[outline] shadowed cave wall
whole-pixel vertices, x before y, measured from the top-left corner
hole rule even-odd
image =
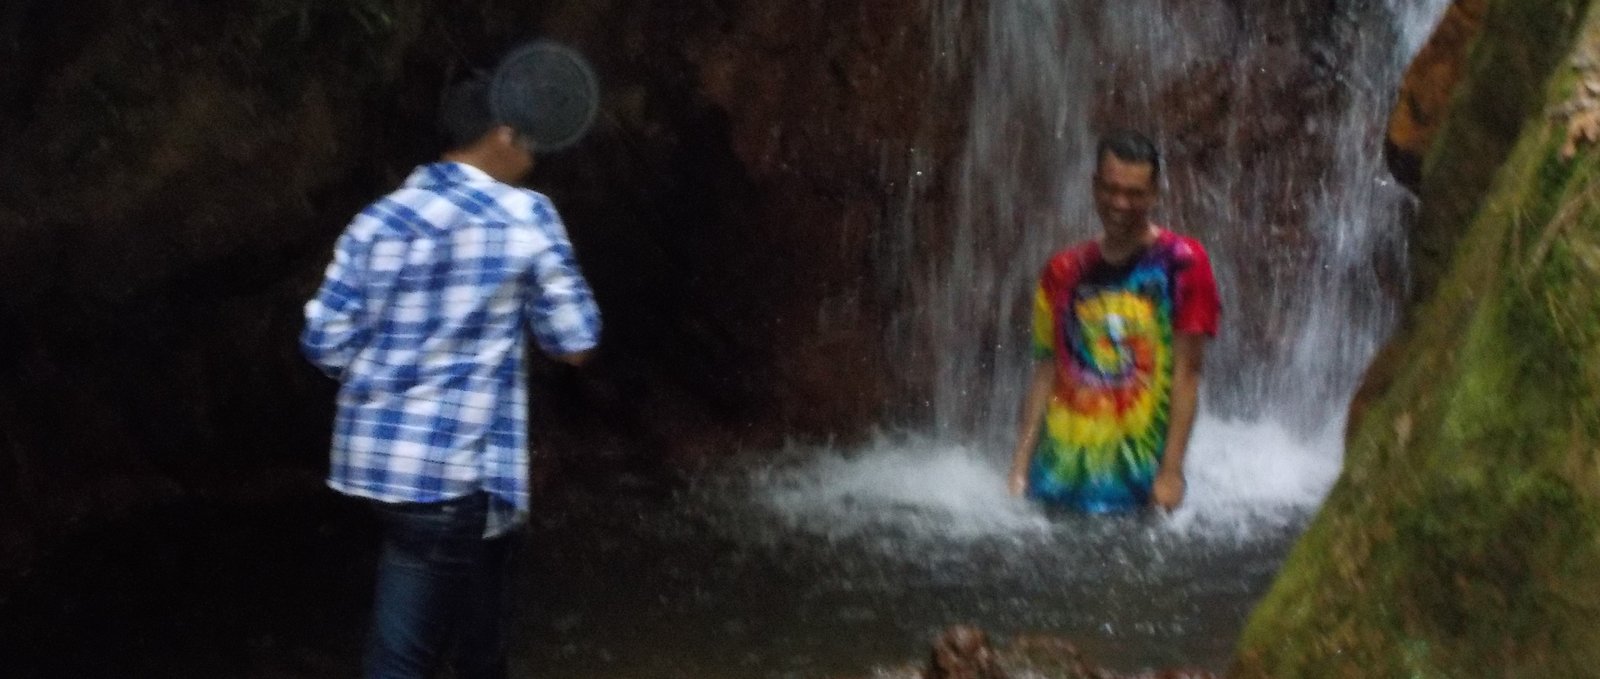
[[[577,372],[536,360],[534,429],[543,473],[644,468],[749,446],[860,432],[882,415],[887,387],[878,337],[883,299],[870,282],[876,235],[896,201],[886,154],[924,132],[926,22],[904,20],[908,3],[571,2],[323,3],[301,0],[202,3],[98,1],[75,3],[19,2],[0,12],[0,361],[0,481],[7,546],[26,547],[31,528],[59,517],[184,494],[291,483],[321,471],[333,388],[296,353],[300,303],[313,291],[337,234],[351,214],[438,153],[432,118],[439,88],[452,75],[490,66],[504,50],[535,34],[572,43],[591,57],[604,83],[605,108],[593,135],[576,150],[544,158],[529,184],[552,196],[562,211],[607,318],[601,359]],[[820,329],[814,311],[823,300],[849,307],[854,323]],[[933,137],[956,138],[956,120],[937,118]]]

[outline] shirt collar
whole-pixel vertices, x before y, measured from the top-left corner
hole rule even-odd
[[[474,184],[499,183],[483,170],[466,163],[451,161],[441,161],[418,166],[407,179],[404,184],[407,188],[424,188],[466,183]]]

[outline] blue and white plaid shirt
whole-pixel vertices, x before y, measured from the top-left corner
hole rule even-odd
[[[565,229],[551,202],[540,194],[501,183],[468,164],[441,162],[418,167],[400,189],[362,210],[340,237],[322,287],[305,306],[306,326],[300,341],[307,358],[340,382],[328,485],[339,492],[383,502],[438,502],[483,490],[498,499],[485,536],[501,534],[526,515],[528,504],[527,376],[524,361],[526,329],[546,352],[558,355],[582,352],[596,346],[601,322],[590,288],[577,268]]]

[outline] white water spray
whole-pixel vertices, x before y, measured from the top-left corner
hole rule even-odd
[[[1035,533],[1045,518],[1005,496],[1003,480],[1025,377],[1029,370],[1026,329],[1032,285],[1049,253],[1098,232],[1089,193],[1096,119],[1146,130],[1163,145],[1169,163],[1158,218],[1208,244],[1226,307],[1222,334],[1209,348],[1201,415],[1188,460],[1189,498],[1165,528],[1191,534],[1235,536],[1292,522],[1318,506],[1340,471],[1345,407],[1363,369],[1392,328],[1405,280],[1403,214],[1410,196],[1391,182],[1382,157],[1382,140],[1398,79],[1449,0],[1354,0],[1340,4],[1315,45],[1284,44],[1281,24],[1295,16],[1255,17],[1226,0],[1014,0],[987,3],[986,16],[969,16],[973,2],[928,0],[940,60],[933,65],[944,79],[972,78],[971,128],[950,181],[957,199],[937,215],[921,210],[913,191],[885,274],[917,304],[905,308],[893,336],[909,370],[931,375],[926,435],[851,451],[816,451],[798,465],[757,479],[761,501],[791,524],[837,535],[889,522],[900,533],[956,538]],[[1195,83],[1226,88],[1233,93],[1225,108],[1193,114],[1183,106],[1208,99]],[[925,158],[912,152],[910,186],[924,189],[936,181]],[[1322,105],[1323,114],[1302,119],[1291,109],[1299,96]],[[1220,143],[1200,144],[1195,121],[1221,130]],[[960,35],[984,27],[976,48],[965,50]]]

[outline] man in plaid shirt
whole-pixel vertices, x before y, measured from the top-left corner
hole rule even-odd
[[[362,210],[341,235],[321,288],[306,305],[302,348],[309,359],[340,383],[328,485],[342,493],[370,500],[382,519],[384,539],[365,665],[367,677],[430,677],[453,642],[452,666],[461,679],[505,678],[504,593],[510,532],[528,513],[528,438],[525,336],[530,332],[544,352],[571,365],[582,365],[598,342],[600,318],[589,287],[579,271],[562,222],[547,197],[515,186],[534,166],[533,141],[491,115],[485,82],[471,81],[452,90],[441,115],[453,148],[440,161],[418,167],[399,189]]]

